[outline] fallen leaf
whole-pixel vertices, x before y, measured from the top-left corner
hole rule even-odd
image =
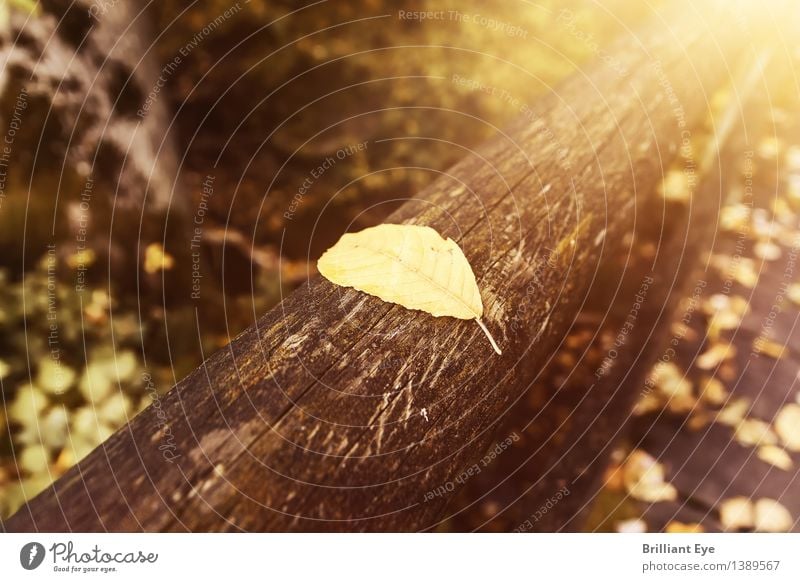
[[[665,473],[663,466],[645,451],[638,449],[631,453],[625,463],[623,479],[626,489],[631,496],[645,502],[671,501],[677,499],[677,491],[674,486],[664,481]]]
[[[710,263],[719,271],[721,275],[727,279],[733,279],[742,285],[748,288],[754,288],[758,280],[758,273],[756,269],[756,264],[753,259],[740,257],[741,256],[734,257],[727,255],[715,255],[711,257]]]
[[[651,380],[666,401],[667,408],[673,413],[682,414],[689,412],[695,408],[696,401],[693,395],[693,386],[682,371],[672,362],[661,362],[654,367],[651,373]]]
[[[697,400],[692,396],[677,396],[668,399],[667,404],[668,410],[674,414],[683,415],[690,413],[697,407]]]
[[[687,421],[686,425],[689,430],[693,431],[697,431],[705,427],[709,422],[711,420],[709,415],[707,412],[700,410],[701,411],[695,410],[691,417]]]
[[[713,345],[696,359],[695,363],[698,368],[704,370],[710,370],[716,367],[727,359],[733,358],[736,354],[736,347],[727,343],[717,343]]]
[[[800,177],[796,176],[790,176],[789,181],[788,188],[787,197],[790,203],[793,203],[797,206],[800,201]]]
[[[436,317],[447,316],[468,320],[474,318],[486,335],[495,351],[502,353],[481,319],[483,312],[483,305],[474,274],[464,254],[454,241],[442,238],[434,229],[425,226],[384,224],[355,233],[348,233],[322,255],[317,264],[318,270],[325,278],[338,285],[350,287],[407,308],[424,311]]]
[[[723,382],[713,377],[706,377],[701,381],[700,388],[700,396],[702,399],[710,404],[717,406],[721,406],[727,401],[729,394]]]
[[[743,204],[733,204],[723,208],[720,214],[720,226],[722,230],[730,232],[741,232],[748,228],[751,213],[751,209],[747,206]]]
[[[684,171],[672,169],[668,171],[660,184],[659,189],[664,199],[671,201],[684,203],[690,200],[692,192],[691,185],[688,177]]]
[[[800,284],[796,283],[792,283],[788,288],[787,295],[788,299],[797,305],[800,305]]]
[[[672,521],[667,524],[665,531],[667,533],[701,533],[705,531],[703,526],[698,523],[685,523],[674,521]]]
[[[653,369],[651,373],[651,380],[663,395],[667,397],[679,397],[692,395],[692,383],[686,378],[684,373],[673,362],[659,362]]]
[[[731,270],[731,276],[739,283],[745,287],[752,289],[756,286],[759,276],[752,261],[743,259],[743,260]]]
[[[800,451],[800,405],[795,403],[791,403],[784,406],[778,414],[774,422],[775,430],[786,448],[795,452]]]
[[[50,394],[63,394],[74,382],[76,375],[75,371],[59,359],[54,359],[51,357],[46,357],[39,361],[39,369],[36,384]]]
[[[769,241],[775,238],[780,239],[783,231],[782,225],[776,221],[766,208],[757,208],[753,210],[752,219],[752,231],[754,236],[759,239]]]
[[[710,319],[707,328],[708,337],[712,340],[718,340],[720,336],[721,331],[736,329],[741,323],[744,316],[749,310],[749,305],[746,299],[739,296],[735,296],[731,297],[723,294],[714,294],[705,301],[703,305],[704,312],[708,315]]]
[[[788,201],[784,198],[775,198],[772,207],[773,216],[785,226],[792,228],[793,224],[796,219],[796,215],[792,209]]]
[[[753,348],[754,352],[760,355],[764,355],[776,359],[782,359],[785,350],[785,346],[781,344],[760,336],[753,343]]]
[[[755,503],[755,511],[754,524],[756,531],[767,532],[786,532],[790,531],[793,525],[794,521],[791,514],[784,506],[774,499],[762,498]]]
[[[634,407],[633,414],[637,416],[641,416],[651,412],[660,411],[663,407],[663,398],[654,391],[651,391],[642,396],[636,403]]]
[[[84,269],[93,265],[96,259],[96,255],[93,249],[82,249],[71,255],[67,259],[67,263],[71,269],[76,269],[80,268]]]
[[[750,407],[750,403],[747,399],[741,398],[730,402],[721,410],[717,413],[715,421],[719,423],[730,426],[737,426],[743,419]]]
[[[646,523],[642,520],[637,518],[625,520],[617,522],[615,530],[619,533],[645,533],[647,529]]]
[[[787,149],[785,158],[787,167],[790,171],[800,171],[800,146],[796,145],[792,145]]]
[[[143,267],[145,272],[149,274],[154,274],[159,271],[171,269],[174,265],[174,258],[164,250],[163,246],[159,243],[152,243],[146,246]]]
[[[770,136],[762,138],[762,139],[758,146],[758,153],[762,158],[769,159],[775,159],[781,152],[783,144],[780,138]]]
[[[49,452],[43,445],[33,445],[25,447],[16,459],[19,469],[29,474],[40,474],[46,472],[49,464]]]
[[[745,419],[740,422],[735,431],[734,438],[741,444],[745,446],[774,445],[779,441],[768,423],[757,419]]]
[[[774,261],[780,258],[782,254],[781,247],[771,242],[761,241],[754,246],[754,253],[756,257],[766,261]]]
[[[39,414],[47,407],[48,401],[47,396],[38,388],[32,385],[28,384],[19,387],[12,403],[7,409],[7,414],[9,419],[23,425],[36,425]]]
[[[792,470],[793,463],[789,454],[784,449],[774,445],[767,445],[759,447],[757,454],[758,457],[765,462],[786,471]]]
[[[720,520],[724,529],[728,530],[749,529],[754,526],[755,518],[754,506],[750,499],[743,497],[735,497],[722,501],[719,506]]]
[[[734,360],[729,360],[722,363],[719,367],[716,374],[721,380],[725,382],[730,383],[734,382],[737,378],[738,369],[736,365]]]
[[[709,297],[703,304],[703,309],[706,314],[711,315],[724,311],[729,311],[737,315],[742,316],[748,313],[750,309],[747,299],[738,295],[731,296],[720,293],[716,293]]]

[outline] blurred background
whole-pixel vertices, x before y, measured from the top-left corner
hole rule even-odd
[[[343,233],[378,223],[472,149],[524,115],[535,99],[556,89],[565,78],[600,61],[614,68],[613,39],[640,27],[670,2],[614,0],[462,1],[348,2],[162,1],[146,4],[100,0],[82,3],[1,0],[0,5],[0,134],[0,350],[0,518],[5,518],[58,477],[312,274],[316,258]],[[682,348],[678,357],[656,366],[624,436],[616,441],[601,491],[586,502],[587,531],[793,529],[800,514],[796,477],[800,446],[796,318],[800,305],[800,277],[785,274],[797,248],[800,177],[797,12],[794,8],[775,31],[776,45],[751,97],[733,121],[747,137],[723,146],[725,198],[713,247],[707,254],[702,288],[690,290],[672,324]],[[441,530],[482,528],[504,532],[515,526],[495,518],[509,494],[493,486],[522,463],[509,454],[461,492]],[[577,322],[547,378],[556,391],[578,366],[589,368],[615,343],[615,329],[589,334]],[[776,336],[736,334],[746,317],[758,328],[774,309],[776,291],[782,288]],[[680,172],[668,172],[659,193],[667,200],[685,201],[689,187]],[[733,354],[748,355],[755,341],[764,367],[750,369]],[[708,110],[723,112],[731,92],[723,87]],[[525,475],[516,475],[508,487],[522,489]],[[88,43],[84,33],[94,26],[102,32]],[[406,136],[431,136],[424,148]]]

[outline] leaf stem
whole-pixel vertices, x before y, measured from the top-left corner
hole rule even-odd
[[[502,352],[487,328],[480,318],[475,318],[479,326],[485,334],[494,350],[498,355],[502,355]]]

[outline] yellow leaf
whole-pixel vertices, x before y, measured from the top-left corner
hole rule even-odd
[[[16,460],[19,468],[31,474],[42,473],[47,472],[49,461],[49,453],[45,447],[41,445],[32,445],[23,449]]]
[[[643,520],[636,518],[618,521],[615,527],[618,533],[644,533],[648,530],[646,524]]]
[[[756,531],[767,532],[785,532],[790,531],[793,525],[794,521],[790,512],[776,500],[767,498],[761,498],[755,504],[755,516],[754,523]]]
[[[674,521],[672,521],[667,524],[666,530],[665,528],[666,533],[700,533],[705,531],[703,526],[698,523],[685,523]]]
[[[741,398],[730,402],[716,415],[716,422],[733,427],[737,426],[744,418],[751,405],[747,399]]]
[[[769,340],[761,336],[759,336],[753,343],[754,352],[760,355],[764,355],[776,359],[782,359],[785,348],[782,344]]]
[[[800,146],[796,145],[792,145],[787,149],[785,158],[785,162],[788,169],[796,171],[800,170]]]
[[[647,414],[651,412],[658,411],[663,408],[663,404],[661,396],[654,391],[653,391],[646,394],[639,399],[634,407],[633,414],[639,416]]]
[[[659,362],[653,369],[651,373],[651,379],[663,395],[669,397],[690,397],[692,393],[692,383],[685,378],[685,374],[674,363],[668,362]]]
[[[174,265],[174,258],[164,250],[163,246],[159,243],[151,243],[146,247],[143,267],[145,272],[149,274],[153,274],[159,271],[171,269]]]
[[[76,269],[80,267],[89,267],[96,261],[96,255],[93,249],[83,249],[71,255],[67,259],[67,263],[71,268]]]
[[[789,203],[785,198],[778,198],[773,200],[772,210],[773,214],[778,220],[784,224],[790,225],[792,221],[796,219],[796,216]]]
[[[753,503],[747,497],[734,497],[724,501],[719,505],[720,521],[725,529],[733,530],[753,527],[755,519]]]
[[[666,404],[670,411],[677,414],[683,414],[691,411],[696,406],[696,401],[692,394],[692,383],[684,377],[684,373],[674,364],[670,362],[660,362],[653,369],[650,376],[651,380],[666,399]]]
[[[699,369],[706,370],[711,370],[727,359],[732,358],[736,355],[736,347],[727,343],[716,343],[696,359],[696,365]]]
[[[677,202],[686,202],[691,199],[692,189],[688,177],[685,172],[678,170],[670,170],[664,177],[659,187],[659,189],[664,199]]]
[[[787,294],[788,298],[795,304],[800,305],[800,283],[794,283],[789,286]]]
[[[723,383],[715,377],[707,377],[702,380],[700,396],[703,400],[713,405],[719,406],[724,405],[728,398],[729,394]]]
[[[781,247],[769,241],[760,241],[754,247],[754,252],[755,256],[766,261],[774,261],[780,258],[782,254]]]
[[[767,445],[759,447],[757,454],[759,458],[765,462],[770,464],[783,470],[788,471],[792,469],[793,465],[791,458],[785,450],[777,446],[771,445]]]
[[[741,232],[748,226],[751,214],[751,210],[748,206],[741,204],[735,204],[723,208],[720,214],[720,226],[722,230],[730,232],[730,231]]]
[[[623,470],[623,481],[626,489],[631,496],[639,500],[653,503],[660,501],[674,501],[677,497],[677,491],[674,486],[669,483],[665,482],[665,472],[664,467],[645,451],[638,449],[633,451],[625,462]]]
[[[778,414],[775,420],[775,430],[786,448],[795,452],[800,451],[800,404],[791,403],[784,406]]]
[[[695,410],[694,413],[687,421],[686,425],[688,429],[692,431],[696,431],[700,430],[706,426],[709,422],[711,420],[709,414],[704,411]]]
[[[50,357],[45,357],[40,361],[36,384],[47,392],[53,394],[62,394],[70,388],[76,377],[75,371],[60,360],[56,360]]]
[[[758,152],[760,156],[766,159],[775,159],[781,152],[783,144],[781,139],[773,136],[769,136],[762,139],[758,146]]]
[[[667,405],[668,410],[673,413],[679,415],[684,415],[693,411],[697,405],[697,401],[691,396],[680,396],[676,397],[673,397],[668,400]]]
[[[717,293],[708,298],[703,305],[704,312],[709,315],[713,315],[720,312],[730,312],[741,317],[750,311],[749,303],[746,299],[738,295],[730,296],[721,293]]]
[[[721,331],[735,329],[740,325],[743,317],[749,310],[749,305],[746,299],[738,296],[731,297],[723,294],[714,294],[704,302],[703,307],[705,312],[709,315],[708,334],[710,339],[715,340],[719,339]]]
[[[778,440],[775,434],[771,429],[769,424],[761,420],[751,418],[743,420],[739,423],[735,431],[735,439],[741,444],[745,446],[773,445],[777,444]]]
[[[433,228],[423,226],[384,224],[355,233],[348,233],[322,255],[317,264],[320,274],[335,284],[353,288],[407,308],[424,311],[434,316],[448,316],[466,320],[475,319],[498,354],[502,353],[481,319],[483,312],[483,305],[474,274],[464,254],[454,241],[442,238]]]

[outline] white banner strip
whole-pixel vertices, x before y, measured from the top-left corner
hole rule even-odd
[[[800,534],[353,534],[5,534],[0,536],[0,566],[3,580],[91,579],[120,581],[167,580],[169,576],[198,576],[200,580],[230,580],[232,575],[248,579],[282,580],[368,581],[449,580],[616,580],[745,580],[800,581]]]

